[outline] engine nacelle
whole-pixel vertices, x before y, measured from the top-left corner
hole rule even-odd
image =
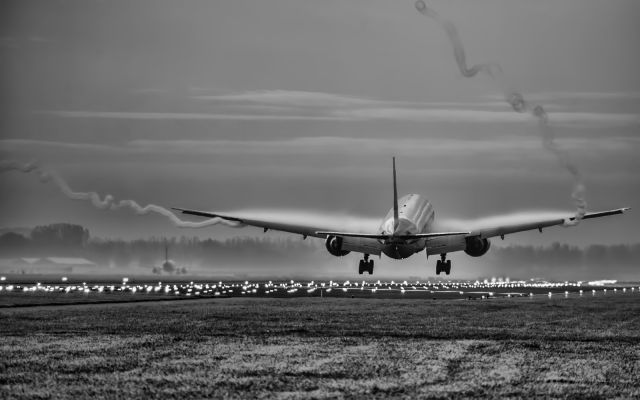
[[[489,250],[490,246],[490,241],[487,239],[482,239],[478,237],[467,237],[466,240],[466,244],[465,253],[473,257],[479,257],[485,254]]]
[[[328,236],[325,242],[325,246],[329,253],[335,256],[339,257],[344,256],[351,252],[347,250],[343,250],[343,238],[335,236]]]

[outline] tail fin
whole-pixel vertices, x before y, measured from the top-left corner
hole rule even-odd
[[[395,157],[393,157],[393,178],[394,200],[394,204],[393,208],[394,212],[394,233],[397,228],[399,223],[399,218],[398,213],[399,215],[398,204],[397,185],[396,178],[396,174]]]

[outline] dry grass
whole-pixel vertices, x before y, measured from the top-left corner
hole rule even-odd
[[[640,296],[631,294],[594,298],[542,299],[496,299],[485,301],[448,301],[303,298],[289,299],[222,299],[194,301],[49,307],[0,310],[0,393],[3,398],[115,397],[186,398],[289,398],[502,397],[628,398],[640,396]]]

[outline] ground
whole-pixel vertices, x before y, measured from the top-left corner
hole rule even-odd
[[[640,294],[622,293],[600,296],[499,298],[481,300],[334,298],[224,298],[115,304],[94,304],[0,309],[0,393],[2,398],[117,398],[132,397],[155,398],[402,398],[487,397],[640,398]]]

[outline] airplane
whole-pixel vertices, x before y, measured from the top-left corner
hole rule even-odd
[[[576,217],[554,218],[535,221],[497,224],[492,226],[464,231],[438,232],[434,230],[435,213],[433,207],[425,197],[417,194],[408,194],[398,199],[395,156],[393,158],[393,207],[383,219],[377,231],[369,233],[351,232],[280,221],[262,220],[230,214],[177,208],[172,208],[185,214],[211,218],[216,218],[245,225],[263,228],[264,232],[271,230],[282,231],[302,235],[305,240],[309,236],[324,239],[326,248],[330,254],[339,257],[345,256],[351,252],[358,252],[363,254],[358,270],[359,274],[366,272],[371,275],[374,269],[374,261],[370,259],[371,255],[381,256],[381,252],[392,259],[405,259],[417,253],[425,251],[428,259],[429,255],[440,255],[440,259],[436,263],[436,274],[443,272],[448,276],[451,272],[451,260],[446,259],[448,253],[463,251],[469,256],[479,257],[487,253],[490,247],[490,238],[497,237],[504,239],[504,235],[531,230],[540,230],[553,226],[567,226],[571,221],[575,221]],[[630,209],[626,207],[612,210],[588,213],[583,216],[583,220],[620,214]]]

